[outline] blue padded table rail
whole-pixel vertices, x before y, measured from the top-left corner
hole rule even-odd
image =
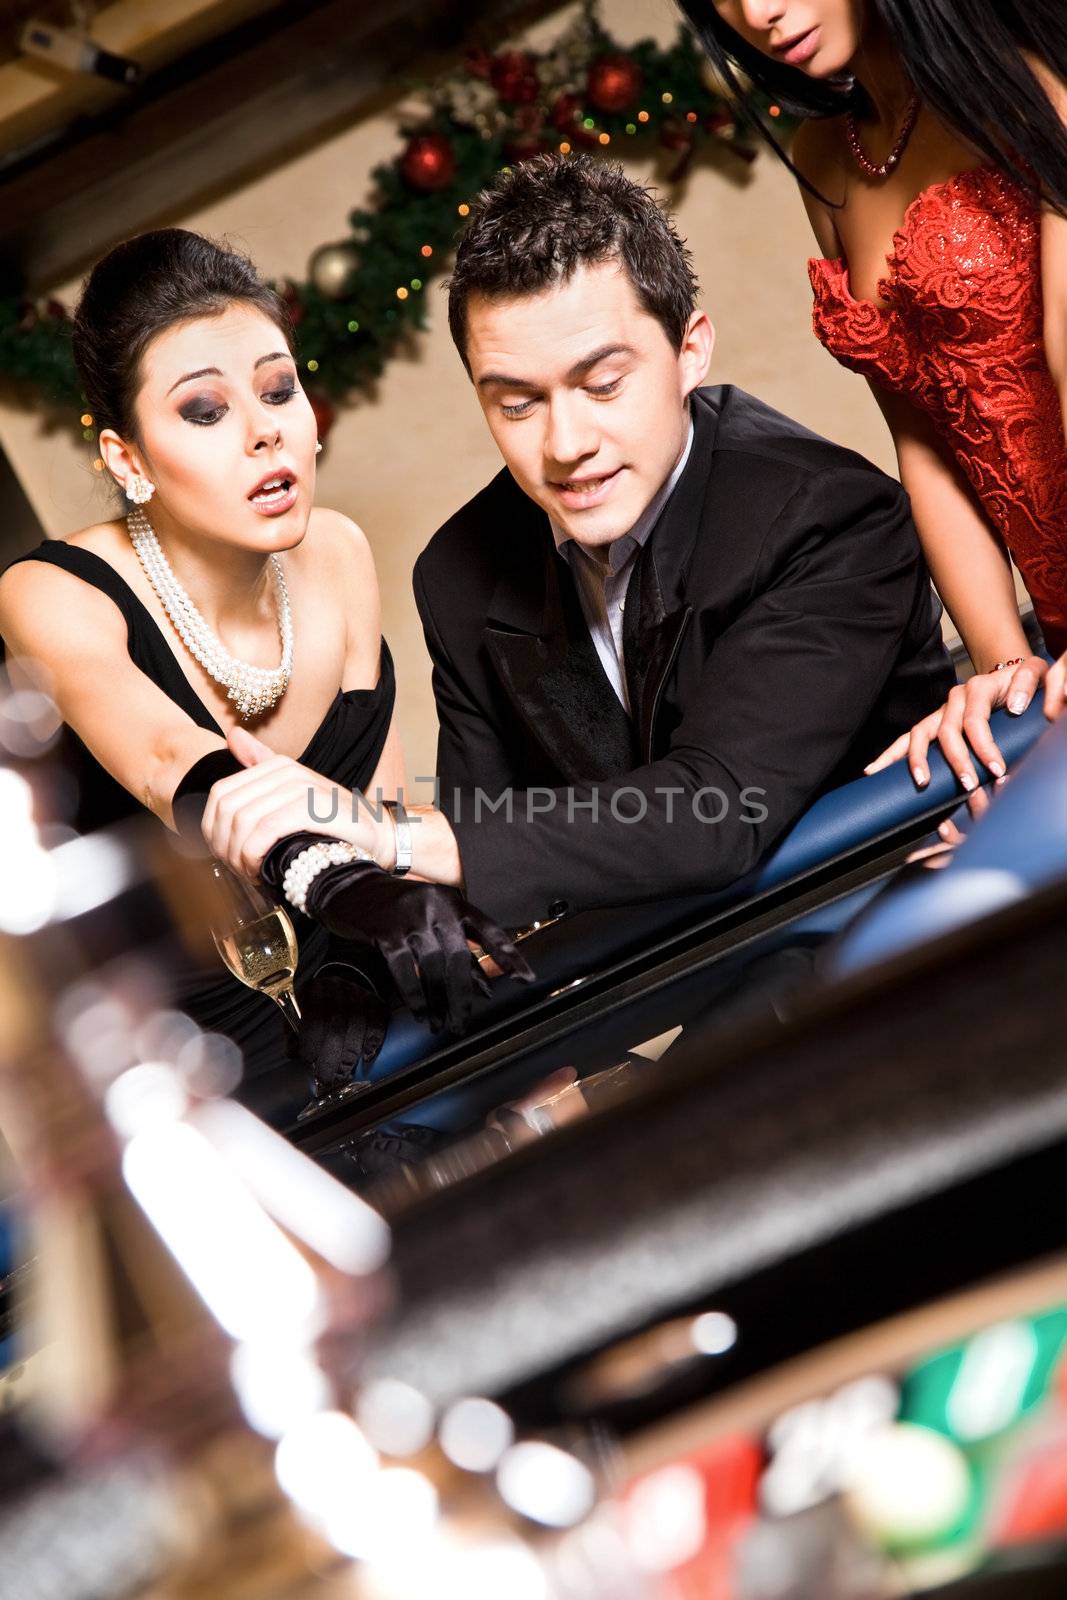
[[[523,987],[508,980],[495,980],[492,997],[479,1009],[475,1033],[513,1015],[517,1024],[526,1010],[580,973],[598,970],[671,936],[823,870],[930,818],[931,824],[961,798],[957,780],[935,746],[929,752],[930,783],[919,791],[904,761],[820,795],[758,868],[725,891],[577,915],[532,940],[526,949],[537,971],[540,961],[544,968],[533,985]],[[403,1011],[394,1014],[383,1049],[366,1078],[376,1086],[451,1044]],[[276,1126],[291,1126],[308,1097],[302,1076],[278,1072],[245,1086],[240,1096]],[[992,719],[994,737],[1010,768],[1014,767],[1047,726],[1038,702],[1018,717],[999,710]],[[992,776],[978,767],[983,783]]]
[[[831,976],[845,976],[940,936],[1067,877],[1067,713],[1029,756],[1019,775],[1006,785],[987,814],[975,823],[947,866],[921,874],[887,894],[842,937],[829,969]]]

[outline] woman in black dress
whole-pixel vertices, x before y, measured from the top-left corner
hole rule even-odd
[[[128,512],[41,545],[0,577],[0,633],[9,653],[42,672],[66,725],[67,752],[79,782],[77,828],[87,832],[145,807],[166,825],[195,833],[213,781],[244,769],[226,745],[235,727],[252,725],[276,750],[341,788],[394,797],[405,781],[395,722],[393,665],[381,630],[377,578],[365,536],[345,515],[313,506],[317,423],[300,384],[285,307],[243,256],[183,229],[145,233],[113,250],[91,271],[74,320],[74,352],[106,470],[127,496]],[[467,933],[499,947],[498,962],[520,972],[509,942],[455,895],[392,878],[369,860],[328,865],[305,854],[297,902],[314,911],[307,861],[315,859],[315,892],[353,877],[346,915],[323,917],[296,915],[306,1039],[330,1040],[328,1076],[334,1081],[379,1047],[385,1019],[358,972],[335,962],[353,947],[327,948],[337,931],[359,937],[364,957],[375,946],[436,1023],[462,1023],[479,976],[454,958]],[[251,1075],[286,1059],[286,1025],[273,1003],[238,984],[221,966],[198,976],[179,1000],[200,1024],[235,1039]],[[353,927],[354,899],[367,901],[369,927]]]

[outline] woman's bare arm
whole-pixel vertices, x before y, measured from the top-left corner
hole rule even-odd
[[[911,402],[871,386],[892,434],[902,482],[911,499],[914,520],[933,581],[978,673],[988,672],[995,663],[1030,653],[1018,613],[1018,603],[1008,554],[980,506],[963,473],[927,419]]]
[[[111,776],[169,827],[173,827],[171,800],[179,782],[192,765],[210,751],[226,747],[219,735],[199,727],[133,663],[128,654],[126,620],[108,597],[70,573],[42,562],[22,562],[8,569],[0,580],[0,630],[10,658],[53,697],[62,717]]]

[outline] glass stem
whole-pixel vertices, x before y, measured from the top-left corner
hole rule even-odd
[[[299,1031],[301,1019],[301,1012],[292,986],[290,985],[271,993],[270,997],[275,1001],[294,1030]]]

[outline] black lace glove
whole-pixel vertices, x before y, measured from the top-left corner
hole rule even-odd
[[[307,894],[307,912],[357,951],[372,950],[379,952],[402,999],[418,1020],[425,1020],[433,1031],[464,1032],[470,1019],[476,993],[489,994],[489,984],[468,947],[468,938],[479,944],[507,976],[529,983],[535,975],[508,935],[497,924],[468,902],[458,890],[393,876],[371,862],[359,861],[328,866],[313,879]],[[293,835],[273,846],[260,869],[265,882],[278,888],[290,861],[311,843],[321,842],[321,835]]]
[[[389,1009],[375,991],[365,973],[339,960],[326,961],[308,980],[296,983],[296,995],[302,1015],[299,1031],[286,1027],[288,1058],[298,1062],[307,1072],[313,1094],[321,1097],[345,1086],[373,1064],[383,1045],[390,1018]]]

